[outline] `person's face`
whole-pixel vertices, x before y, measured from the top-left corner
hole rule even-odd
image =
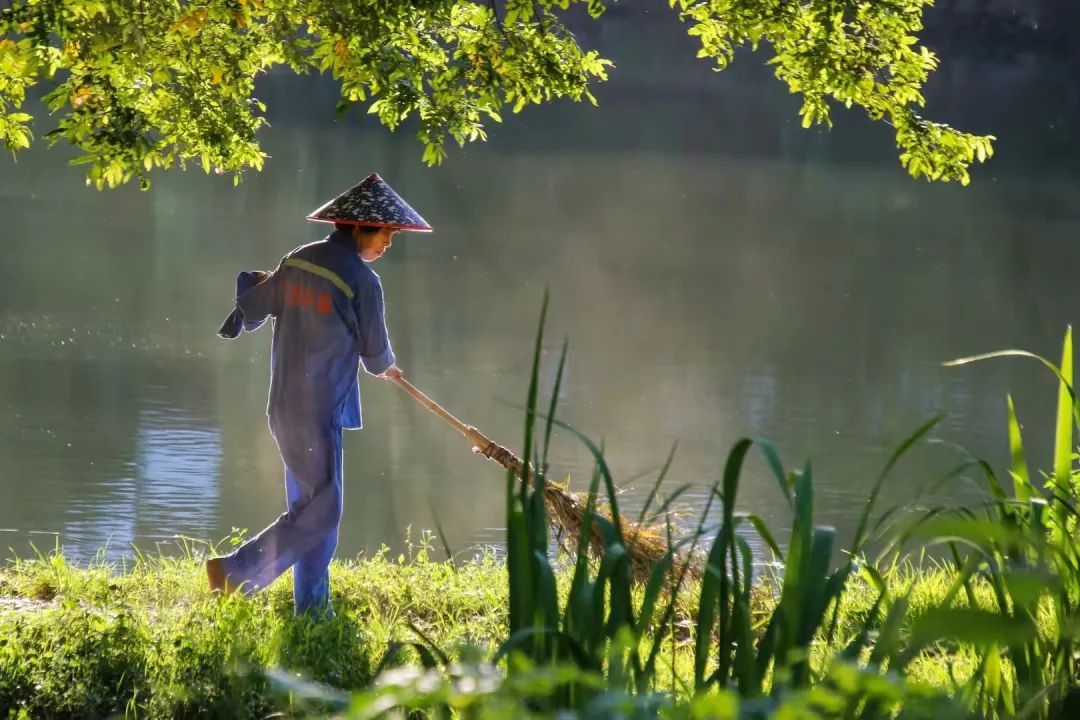
[[[362,259],[367,262],[373,262],[381,257],[392,245],[393,238],[399,231],[395,228],[384,227],[375,233],[359,235],[358,240],[359,253]]]

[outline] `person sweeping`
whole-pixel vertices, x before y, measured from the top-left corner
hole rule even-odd
[[[213,591],[255,593],[288,569],[293,567],[295,613],[320,612],[333,615],[329,597],[329,565],[336,548],[343,505],[343,469],[342,430],[362,427],[358,374],[360,365],[371,375],[393,381],[402,381],[385,324],[383,293],[379,276],[369,267],[391,247],[394,235],[400,231],[432,231],[432,227],[375,173],[309,215],[309,220],[334,224],[334,230],[326,239],[299,247],[286,255],[273,273],[239,273],[236,306],[218,333],[228,339],[259,328],[270,316],[274,319],[267,423],[284,463],[287,511],[230,555],[208,558],[205,569]]]

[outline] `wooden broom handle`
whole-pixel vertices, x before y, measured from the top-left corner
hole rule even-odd
[[[472,426],[466,425],[425,394],[402,377],[392,376],[387,379],[395,383],[421,404],[440,417],[468,439],[473,445],[474,451],[480,452],[486,449],[492,442]]]

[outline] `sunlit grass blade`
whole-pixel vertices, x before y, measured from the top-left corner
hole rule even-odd
[[[545,430],[543,448],[543,455],[539,470],[545,474],[547,470],[548,458],[552,429],[562,382],[568,350],[568,341],[564,339],[561,349],[549,409],[545,423]]]
[[[545,287],[533,351],[533,359],[526,404],[524,441],[522,457],[525,461],[522,468],[522,475],[519,488],[519,494],[524,499],[527,493],[530,476],[529,459],[532,455],[532,447],[538,401],[540,359],[542,351],[544,332],[549,302],[549,292]]]
[[[753,579],[752,572],[752,550],[743,537],[735,536],[735,548],[742,557],[743,565],[742,584],[735,578],[732,593],[732,640],[735,646],[735,655],[731,670],[740,693],[743,697],[752,698],[759,696],[762,691],[762,679],[757,672],[755,657],[755,642],[751,612],[751,599]]]
[[[1005,500],[1008,495],[992,467],[986,460],[975,456],[963,446],[935,439],[934,444],[956,450],[967,459],[946,473],[939,479],[929,484],[925,490],[919,492],[936,492],[952,481],[959,477],[964,477],[967,472],[973,468],[979,471],[987,489],[994,500]]]
[[[720,580],[725,571],[723,564],[723,543],[721,531],[717,536],[707,557],[702,578],[696,622],[694,665],[694,688],[699,692],[706,690],[705,675],[711,645],[711,639],[716,620],[716,610],[720,597]]]
[[[531,515],[529,526],[531,561],[531,583],[534,596],[532,603],[532,626],[540,628],[555,627],[558,618],[557,593],[554,576],[548,560],[548,523],[546,493],[547,476],[539,456],[539,449],[528,433],[534,426],[534,422],[527,422],[526,447],[523,457],[528,458],[531,450],[534,470],[532,475],[533,485],[531,493],[526,489],[523,499],[525,511]],[[538,396],[533,392],[539,384],[539,361],[542,341],[543,323],[538,331],[529,401],[528,414],[535,419]],[[534,653],[536,659],[548,661],[552,659],[552,646],[538,635]],[[550,419],[545,429],[550,433]],[[545,306],[547,296],[545,291]]]
[[[1029,618],[1004,615],[996,612],[973,608],[957,608],[933,607],[923,612],[913,626],[911,632],[913,647],[924,647],[942,640],[951,640],[978,645],[1000,643],[1019,645],[1032,638],[1037,629]]]
[[[428,649],[429,653],[425,655],[422,652],[425,667],[437,667],[440,663],[443,667],[450,665],[450,659],[411,619],[407,624],[410,630],[420,638],[424,646]]]
[[[778,655],[778,649],[781,643],[781,639],[790,631],[786,616],[777,607],[772,613],[766,626],[766,630],[757,647],[756,672],[759,677],[765,677],[771,666],[775,668],[774,661]],[[774,674],[774,687],[776,683]]]
[[[731,664],[734,659],[732,651],[733,636],[736,631],[734,624],[735,605],[738,601],[740,579],[737,553],[735,508],[737,501],[743,462],[754,441],[745,439],[736,445],[741,448],[739,452],[733,451],[725,467],[722,486],[722,521],[718,536],[721,541],[720,561],[722,569],[727,565],[719,580],[716,653],[717,665],[714,675],[725,685],[732,668]],[[730,553],[730,564],[725,558],[725,553]]]
[[[947,367],[953,367],[989,359],[1008,357],[1025,357],[1037,360],[1050,370],[1058,379],[1068,393],[1073,405],[1074,419],[1080,423],[1080,406],[1077,402],[1077,398],[1071,378],[1066,378],[1059,367],[1040,355],[1026,351],[1013,349],[988,353],[958,359],[942,363]],[[1071,338],[1071,325],[1067,330],[1067,337]]]
[[[851,660],[857,660],[865,648],[869,646],[871,638],[883,605],[888,595],[887,590],[880,588],[873,604],[859,630],[852,638],[840,653],[841,657]]]
[[[1014,493],[1017,499],[1025,502],[1038,494],[1031,482],[1029,469],[1024,450],[1021,430],[1012,397],[1010,393],[1007,397],[1008,421],[1008,431],[1011,462],[1011,474],[1014,484]]]
[[[1001,658],[1001,651],[995,642],[982,649],[983,665],[976,674],[981,680],[983,693],[991,709],[996,712],[1003,710],[1011,715],[1013,710],[1008,693],[1003,692],[1005,684]]]
[[[1055,427],[1055,437],[1053,471],[1053,484],[1056,488],[1056,492],[1066,496],[1076,496],[1077,488],[1072,487],[1072,460],[1075,449],[1073,434],[1073,421],[1076,402],[1073,393],[1073,360],[1072,331],[1070,326],[1066,332],[1063,345]],[[1063,519],[1059,531],[1063,533],[1068,531]]]
[[[762,642],[758,660],[759,672],[763,674],[769,663],[773,662],[773,694],[784,691],[793,679],[791,671],[792,665],[798,665],[802,661],[795,650],[801,634],[801,625],[806,607],[808,589],[805,585],[813,551],[813,534],[812,519],[813,497],[810,464],[794,475],[794,519],[785,564],[784,575],[780,591],[780,597]]]
[[[1033,548],[1040,549],[1045,546],[1045,539],[1025,532],[1019,527],[1003,523],[991,518],[973,516],[960,510],[951,515],[937,517],[921,524],[910,536],[927,544],[954,542],[960,542],[985,553],[991,552],[996,548],[1013,546],[1021,548]]]
[[[830,578],[828,571],[831,563],[836,531],[830,527],[816,527],[814,530],[810,556],[804,570],[802,585],[804,598],[797,642],[806,659],[795,666],[794,680],[801,686],[809,682],[809,646],[821,628],[825,613],[832,599],[839,596],[851,567],[848,563]]]
[[[526,405],[523,452],[522,476],[518,485],[513,471],[507,470],[506,489],[507,542],[507,566],[510,586],[509,609],[509,629],[511,634],[529,626],[536,618],[536,591],[532,569],[533,546],[537,538],[533,528],[535,511],[529,499],[530,458],[532,454],[533,431],[536,413],[540,357],[549,298],[545,289],[535,340],[529,387]]]
[[[532,477],[533,481],[533,490],[526,497],[526,506],[531,515],[532,519],[530,527],[532,548],[546,548],[548,546],[549,530],[546,497],[547,474],[541,469],[541,462],[538,445],[534,443],[533,450],[532,465],[534,469]]]
[[[563,626],[576,637],[584,637],[584,632],[592,623],[591,610],[593,606],[593,595],[596,589],[589,575],[588,551],[594,519],[600,478],[599,469],[595,468],[591,480],[587,497],[582,529],[578,539],[575,567],[564,613]]]
[[[825,635],[825,641],[830,644],[834,641],[839,627],[840,613],[846,583],[854,571],[854,564],[850,559],[833,573],[826,581],[824,595],[822,599],[821,616],[816,622],[820,623],[831,603],[833,607],[833,614],[827,631]],[[834,537],[836,532],[830,528]]]
[[[590,438],[572,425],[552,417],[551,423],[569,432],[576,437],[586,446],[593,458],[597,470],[604,485],[611,517],[611,521],[620,538],[624,537],[617,501],[617,490],[609,467],[602,449]]]
[[[376,666],[374,672],[374,676],[378,676],[388,667],[399,661],[405,649],[412,644],[401,641],[391,641],[388,645],[386,651],[380,661]]]
[[[667,496],[661,504],[647,519],[648,524],[655,523],[659,518],[664,517],[680,497],[695,487],[689,483],[685,483],[676,488],[671,494]]]
[[[641,509],[636,523],[639,528],[643,527],[643,523],[650,507],[658,492],[660,486],[664,480],[671,466],[677,446],[677,442],[672,444],[672,447],[654,483]],[[640,536],[635,533],[630,539],[628,550],[632,556],[639,540]],[[670,549],[670,542],[668,546]]]
[[[896,537],[898,533],[897,528],[904,522],[903,514],[911,508],[904,506],[896,506],[881,514],[867,533],[867,539],[864,544],[869,544],[887,537]],[[889,554],[890,543],[886,543],[884,549],[878,556],[874,564],[880,564],[882,558]]]
[[[684,582],[689,572],[689,564],[681,563],[678,569],[678,575],[674,583],[670,587],[667,606],[656,626],[667,628],[671,642],[672,679],[676,678],[674,667],[675,659],[675,653],[674,620]],[[664,639],[660,632],[654,639],[642,672],[648,677],[655,677],[655,669],[658,656]],[[669,546],[673,553],[682,548],[677,544],[673,540],[670,521],[667,526],[667,534]],[[693,548],[701,536],[696,535],[683,542],[690,543]]]
[[[872,650],[867,662],[872,666],[880,666],[888,660],[889,667],[897,672],[903,672],[903,666],[898,666],[896,660],[903,649],[903,625],[906,618],[909,605],[909,597],[905,594],[893,601],[879,630]]]
[[[971,585],[971,579],[982,561],[982,557],[976,553],[969,554],[966,559],[961,558],[955,550],[955,544],[951,544],[950,549],[955,575],[939,604],[942,607],[950,607],[961,590],[965,591],[969,607],[976,604],[974,591]]]
[[[546,548],[540,549],[534,547],[533,556],[535,577],[534,582],[537,594],[534,612],[535,618],[533,625],[537,627],[553,628],[557,626],[559,614],[557,589],[555,576],[549,561]],[[549,654],[552,648],[545,648],[545,654],[549,661],[553,659]]]
[[[888,587],[885,578],[878,569],[870,565],[859,565],[859,575],[867,582],[872,585],[878,593],[888,593]]]
[[[758,535],[774,555],[774,559],[778,559],[783,557],[783,553],[773,535],[763,520],[757,514],[746,514],[741,517],[747,520],[755,529]]]
[[[644,521],[648,512],[659,491],[660,486],[668,474],[678,446],[678,441],[673,443],[665,461],[658,474],[658,476],[640,511],[637,522],[640,526]]]
[[[651,571],[637,618],[637,633],[639,637],[643,636],[652,623],[657,601],[673,567],[675,548],[670,548],[659,563],[655,565]]]
[[[724,520],[707,556],[701,584],[695,642],[694,667],[694,687],[699,691],[706,689],[707,684],[705,673],[711,647],[712,634],[721,608],[727,608],[728,599],[725,595],[727,580],[725,561],[729,533],[734,531],[729,527],[733,513],[733,502],[742,465],[748,451],[752,445],[752,441],[744,438],[736,442],[729,454],[723,473],[721,486],[725,491],[722,495]],[[722,636],[719,645],[723,653],[725,649]],[[721,625],[720,633],[725,629]]]
[[[552,628],[525,628],[513,634],[502,643],[492,658],[493,663],[499,662],[511,654],[516,650],[529,647],[543,641],[558,640],[560,646],[566,649],[572,659],[582,668],[587,668],[591,665],[589,653],[582,648],[576,639],[564,633]],[[595,665],[592,670],[600,670]]]
[[[1064,585],[1060,577],[1042,569],[1027,569],[1021,568],[1006,571],[1002,573],[1004,582],[1007,587],[1009,597],[1015,607],[1033,611],[1037,606],[1041,598],[1048,594],[1054,594],[1064,590]]]
[[[714,499],[719,496],[719,488],[722,481],[721,477],[716,479],[707,496],[706,504],[700,515],[695,531],[689,539],[690,545],[687,558],[694,555],[700,541],[705,535],[705,524],[710,513]],[[690,569],[689,562],[680,563],[678,577],[671,591],[668,606],[660,624],[665,625],[674,621],[675,613],[679,595]],[[645,673],[655,667],[656,659],[661,647],[659,638],[654,644],[645,665]],[[702,678],[695,675],[694,688],[700,688],[704,681],[704,665],[702,665]],[[700,610],[701,604],[699,600],[699,610],[695,620],[698,624],[697,636],[700,636]],[[703,650],[707,653],[707,647],[702,648],[695,644],[695,669],[697,666],[696,653]],[[667,525],[669,540],[669,548],[673,548],[671,541],[671,528],[670,519]],[[708,573],[706,560],[706,568],[703,574],[703,580],[702,589],[704,589],[704,581]],[[674,663],[674,648],[672,657]]]
[[[1011,720],[1032,720],[1043,716],[1049,700],[1061,694],[1063,688],[1068,686],[1069,680],[1063,677],[1056,681],[1046,685],[1032,695]]]
[[[511,633],[525,627],[528,619],[532,617],[532,601],[533,597],[532,576],[529,571],[530,559],[530,543],[527,528],[527,521],[519,497],[511,491],[508,498],[507,527],[507,567],[510,587],[509,606],[509,624]],[[514,480],[512,474],[506,481],[511,486]]]
[[[771,442],[763,438],[754,438],[754,442],[765,457],[767,463],[789,507],[791,507],[793,500],[791,479],[785,473],[781,462],[779,456]]]
[[[625,547],[618,538],[614,526],[604,518],[595,516],[594,521],[600,529],[605,541],[605,550],[596,575],[597,592],[593,596],[594,606],[592,612],[591,647],[596,649],[622,625],[631,625],[626,615],[629,609],[629,585],[627,577],[625,593],[620,592],[620,567],[626,564],[628,555]],[[609,584],[610,592],[605,592],[605,584]]]

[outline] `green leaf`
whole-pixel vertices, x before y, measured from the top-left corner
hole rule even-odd
[[[1067,329],[1064,338],[1060,368],[1055,433],[1053,473],[1053,482],[1058,492],[1067,497],[1076,497],[1075,488],[1070,487],[1073,454],[1075,446],[1073,440],[1073,420],[1075,409],[1075,401],[1073,393],[1073,361],[1072,330],[1070,325]]]
[[[923,647],[942,640],[952,640],[979,645],[998,643],[1009,645],[1019,645],[1031,639],[1036,633],[1034,622],[1028,618],[1007,616],[984,610],[968,608],[950,608],[936,607],[928,610],[917,620],[912,629],[913,643]]]
[[[1020,427],[1016,414],[1011,393],[1007,398],[1008,422],[1008,430],[1011,461],[1011,473],[1014,483],[1014,491],[1017,499],[1025,503],[1036,494],[1030,480],[1030,475],[1024,451]]]
[[[994,548],[1014,546],[1023,548],[1040,547],[1043,543],[1043,538],[1027,534],[1020,528],[1002,523],[994,519],[982,517],[945,516],[932,518],[916,527],[911,534],[912,539],[935,544],[962,541],[976,548],[987,550]]]
[[[778,454],[771,442],[763,438],[754,438],[754,442],[765,457],[769,468],[781,492],[789,507],[793,505],[791,490],[792,483],[790,478],[786,476]]]
[[[594,83],[605,80],[611,62],[582,47],[560,19],[582,3],[596,23],[607,5],[601,0],[510,0],[499,23],[485,4],[464,2],[362,3],[246,2],[80,2],[22,2],[15,5],[25,22],[5,28],[1,57],[0,116],[42,83],[59,85],[45,94],[47,107],[59,114],[57,132],[50,137],[120,165],[87,177],[110,186],[141,176],[145,151],[138,143],[151,136],[161,157],[174,156],[181,168],[189,162],[237,172],[261,167],[256,137],[266,105],[254,98],[255,77],[284,65],[293,72],[324,71],[339,82],[345,104],[370,98],[385,105],[370,108],[391,131],[411,117],[423,123],[423,162],[436,166],[445,160],[444,140],[481,141],[486,137],[477,115],[498,123],[505,105],[517,113],[529,105],[566,98],[595,104]],[[913,177],[969,183],[969,165],[992,158],[994,136],[976,136],[918,117],[913,111],[924,103],[922,89],[938,59],[917,41],[925,2],[832,4],[699,2],[668,0],[700,47],[697,54],[722,71],[743,47],[770,53],[766,61],[791,92],[802,95],[800,118],[803,126],[831,125],[831,102],[864,110],[873,121],[893,124],[902,164]],[[27,112],[8,116],[0,134],[9,146],[25,146],[32,137],[20,126]],[[507,62],[493,68],[494,57]]]
[[[774,555],[777,560],[783,557],[783,553],[768,527],[760,517],[754,514],[748,514],[744,516],[753,526],[762,540]]]

